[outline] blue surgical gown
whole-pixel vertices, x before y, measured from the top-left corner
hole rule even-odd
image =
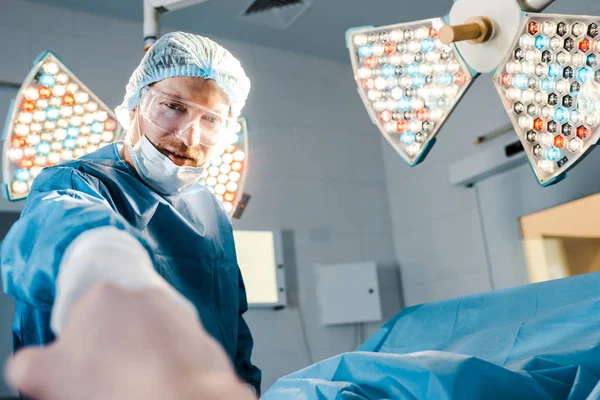
[[[232,360],[239,375],[260,393],[261,371],[250,362],[253,342],[249,329],[242,316],[248,308],[244,285],[237,262],[231,223],[221,204],[204,186],[199,185],[183,193],[171,196],[161,196],[145,185],[119,154],[120,144],[114,143],[80,159],[44,169],[34,182],[20,219],[12,228],[2,243],[1,264],[4,291],[16,301],[16,311],[13,328],[15,350],[25,346],[46,344],[54,340],[49,324],[55,293],[55,284],[61,260],[67,247],[81,233],[87,230],[105,226],[112,226],[128,232],[138,239],[151,254],[156,271],[195,305],[207,331],[220,342]]]

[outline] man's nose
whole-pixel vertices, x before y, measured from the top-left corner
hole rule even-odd
[[[180,140],[181,140],[189,147],[193,147],[197,146],[201,143],[200,141],[201,129],[199,125],[198,121],[194,121],[194,123],[185,131],[178,135]]]

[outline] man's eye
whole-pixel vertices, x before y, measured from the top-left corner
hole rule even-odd
[[[220,122],[220,119],[218,117],[208,116],[208,115],[203,118],[208,122],[212,124],[216,124]]]
[[[170,109],[182,112],[186,111],[185,110],[185,108],[178,104],[174,103],[165,103],[166,106]]]

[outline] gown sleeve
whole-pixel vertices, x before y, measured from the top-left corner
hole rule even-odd
[[[100,227],[109,226],[126,231],[140,241],[145,248],[149,250],[139,231],[133,227],[112,207],[108,190],[99,180],[76,169],[65,166],[44,169],[34,182],[20,218],[12,227],[1,245],[1,272],[4,291],[17,302],[45,312],[51,311],[56,292],[56,281],[61,261],[68,246],[83,232]]]
[[[260,397],[261,391],[261,381],[262,375],[261,370],[251,363],[251,359],[254,342],[249,328],[243,316],[248,308],[245,288],[242,277],[241,272],[239,272],[239,304],[238,329],[237,350],[235,364],[237,372],[243,380],[253,387],[258,397]]]

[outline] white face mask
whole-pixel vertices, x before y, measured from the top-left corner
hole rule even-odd
[[[160,194],[175,194],[183,191],[198,183],[203,182],[205,175],[205,167],[200,167],[178,166],[154,147],[154,145],[143,135],[140,140],[130,150],[132,160],[137,172],[144,182]]]

